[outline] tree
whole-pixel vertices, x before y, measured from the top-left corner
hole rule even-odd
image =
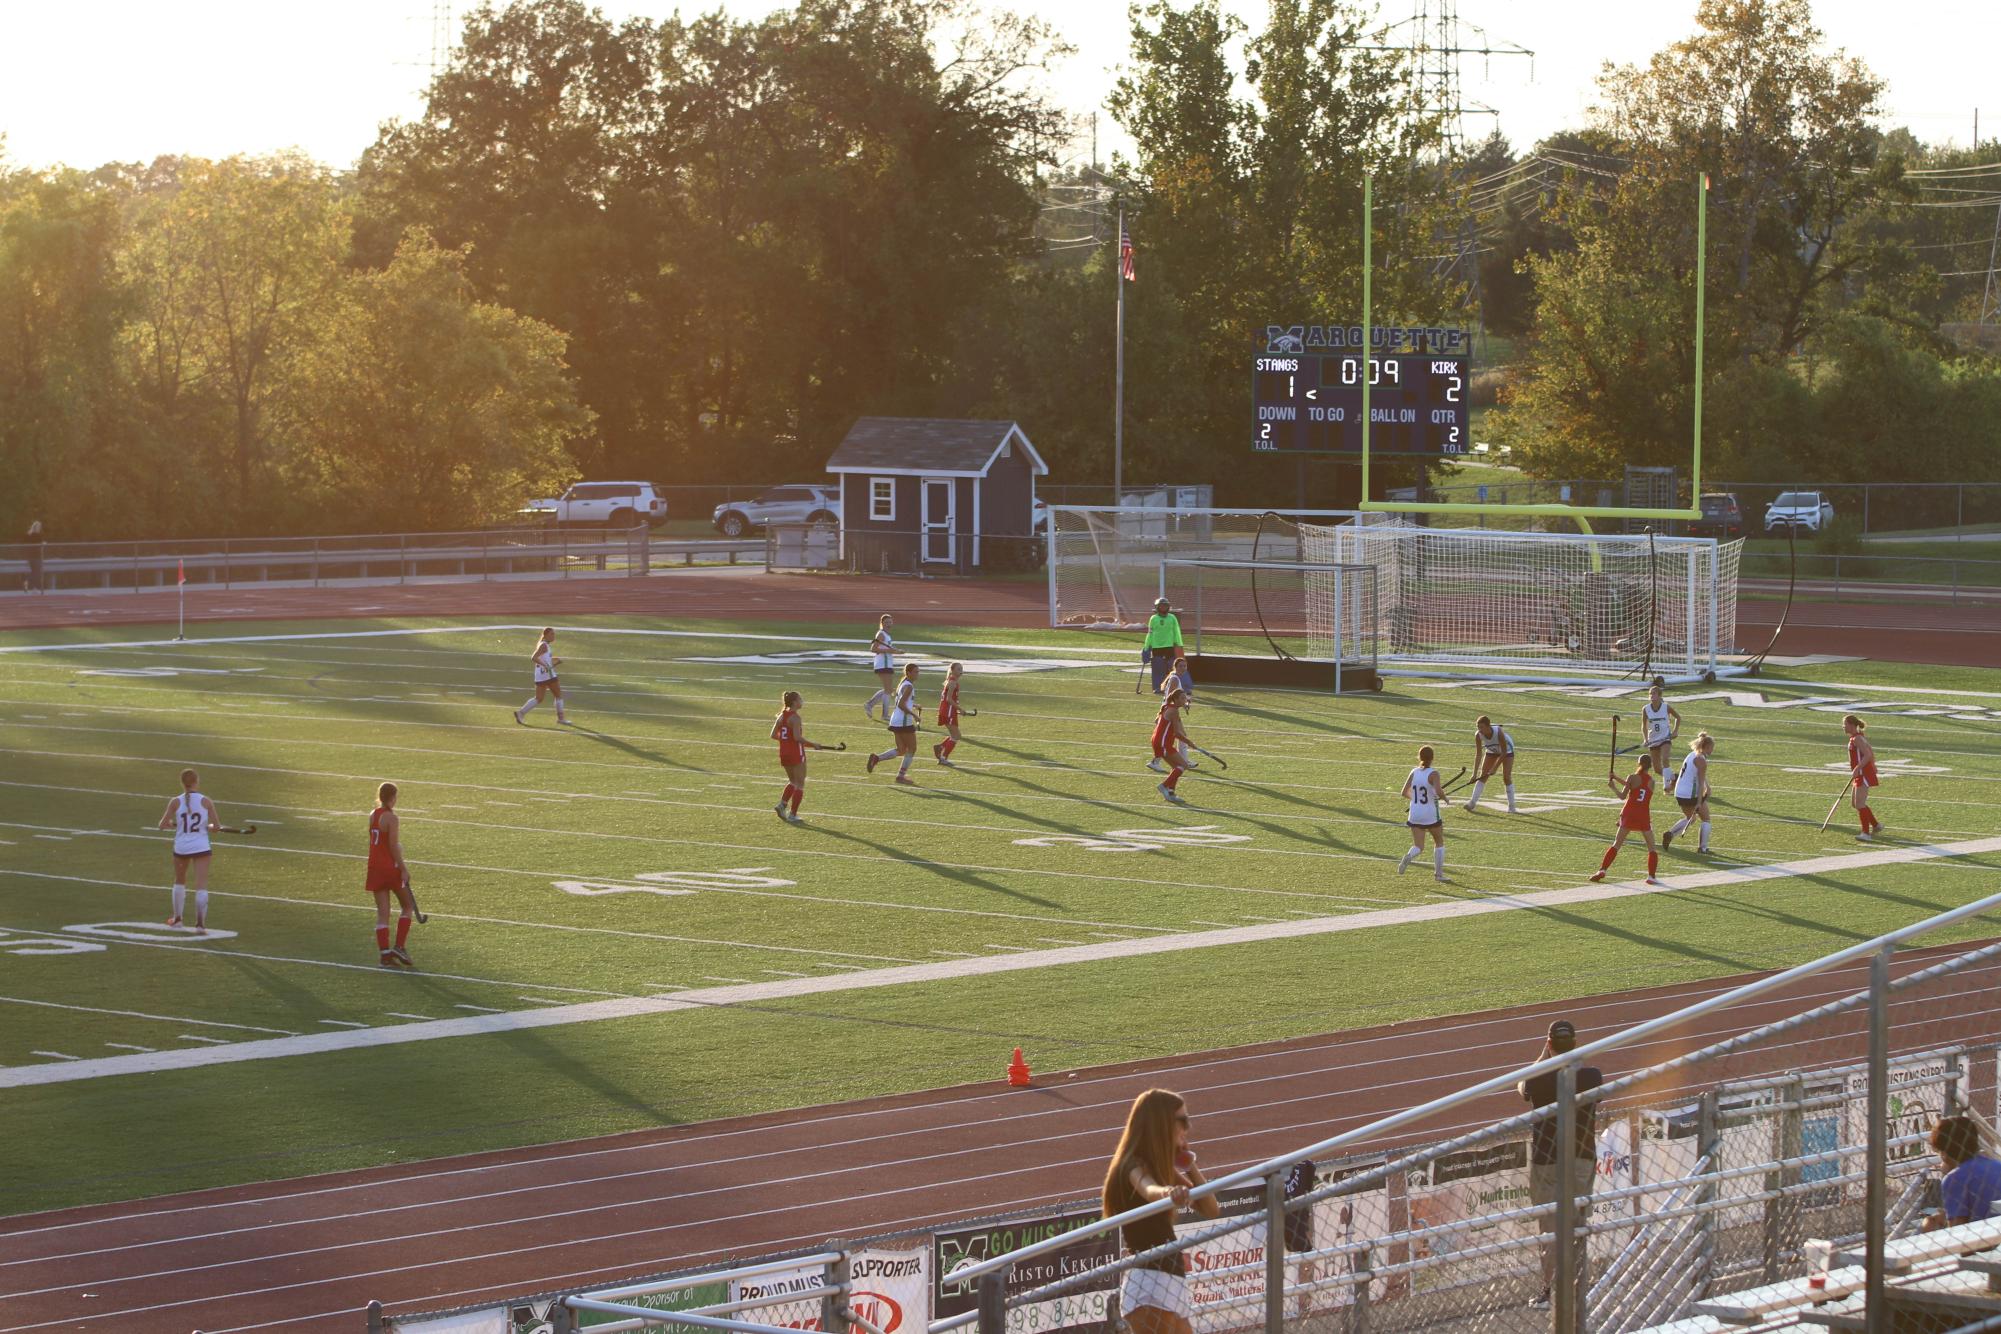
[[[466,251],[442,249],[420,228],[403,238],[387,268],[348,277],[316,319],[311,345],[288,367],[281,419],[292,447],[287,474],[336,525],[379,531],[465,528],[505,517],[533,492],[559,490],[575,475],[565,446],[589,429],[589,413],[579,406],[563,360],[564,336],[545,324],[475,298],[466,270]]]

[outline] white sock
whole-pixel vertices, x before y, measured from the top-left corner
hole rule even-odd
[[[875,757],[878,763],[884,762],[896,758],[898,752],[892,749],[879,754]]]
[[[905,754],[899,768],[899,776],[907,775],[908,770],[914,757],[914,754]]]
[[[1485,779],[1475,781],[1472,787],[1470,798],[1467,804],[1470,808],[1480,800],[1484,787]]]
[[[865,713],[873,714],[879,702],[886,702],[887,697],[884,691],[880,689],[869,698],[865,705]]]
[[[177,919],[182,917],[185,899],[185,884],[177,883],[172,886],[172,916]]]
[[[205,888],[196,892],[195,900],[196,906],[196,918],[198,923],[205,923],[206,911],[208,899],[208,892]]]
[[[1442,845],[1433,847],[1433,857],[1435,873],[1443,875],[1445,860],[1445,851]]]
[[[1671,835],[1678,836],[1684,832],[1689,824],[1689,819],[1685,817],[1673,824],[1667,832]]]
[[[1701,821],[1699,827],[1699,851],[1708,851],[1711,822]]]
[[[533,711],[539,704],[539,699],[532,698],[517,710],[517,714],[525,716],[528,713]]]
[[[558,718],[559,722],[566,720],[566,712],[564,702],[560,697],[555,703],[556,714]]]
[[[1405,852],[1400,860],[1400,866],[1406,866],[1412,862],[1419,853],[1421,849],[1416,847],[1412,847]]]
[[[1508,808],[1511,813],[1515,811],[1516,807],[1516,792],[1513,783],[1508,783],[1505,787]]]

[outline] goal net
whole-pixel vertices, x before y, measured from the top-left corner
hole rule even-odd
[[[1333,511],[1188,510],[1056,506],[1049,510],[1048,597],[1052,626],[1138,630],[1162,594],[1186,609],[1200,569],[1205,629],[1259,644],[1258,612],[1282,628],[1260,651],[1311,658],[1315,623],[1307,616],[1314,580],[1306,571],[1257,573],[1254,591],[1249,569],[1227,574],[1231,561],[1248,566],[1371,566],[1379,663],[1385,671],[1474,670],[1545,680],[1590,680],[1642,673],[1687,682],[1726,672],[1719,659],[1735,650],[1740,542],[1645,534],[1594,535],[1417,526],[1394,514]],[[1288,645],[1295,625],[1306,654]],[[1288,577],[1296,584],[1290,594],[1277,591]]]
[[[1590,535],[1424,527],[1382,517],[1364,524],[1300,524],[1300,547],[1310,561],[1367,563],[1379,571],[1385,663],[1543,672],[1554,676],[1643,674],[1687,682],[1713,676],[1735,643],[1738,569],[1742,543],[1653,534]]]
[[[1168,557],[1160,561],[1158,595],[1167,598],[1175,609],[1190,649],[1197,654],[1262,655],[1349,667],[1376,667],[1378,651],[1377,573],[1367,565]]]

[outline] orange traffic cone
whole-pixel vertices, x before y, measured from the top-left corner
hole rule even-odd
[[[1017,1087],[1028,1087],[1031,1083],[1031,1071],[1024,1059],[1022,1049],[1017,1046],[1013,1052],[1012,1058],[1007,1069],[1007,1079],[1010,1086]]]

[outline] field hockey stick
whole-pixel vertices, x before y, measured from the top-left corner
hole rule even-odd
[[[1619,718],[1615,713],[1612,717],[1611,746],[1611,753],[1608,759],[1608,778],[1616,776],[1616,757],[1620,752],[1617,746],[1617,738]]]
[[[413,880],[409,878],[406,871],[404,886],[405,891],[409,897],[412,910],[418,925],[426,924],[428,920],[428,915],[419,908],[415,893]]]
[[[1134,693],[1137,697],[1140,693],[1140,687],[1141,677],[1146,675],[1146,668],[1150,666],[1151,660],[1151,653],[1149,649],[1143,648],[1141,652],[1142,672],[1134,677]]]
[[[1843,798],[1847,796],[1855,780],[1855,773],[1851,771],[1841,791],[1837,794],[1819,828],[1819,832],[1825,832],[1829,826]]]
[[[1187,748],[1208,758],[1217,764],[1222,770],[1227,770],[1229,766],[1222,758],[1204,749],[1191,743],[1187,743]]]
[[[257,827],[255,824],[249,824],[241,827],[223,826],[215,826],[218,832],[235,835],[255,835]]]
[[[966,716],[971,717],[976,717],[980,715],[976,708],[964,707],[959,711]]]
[[[1451,794],[1470,771],[1466,766],[1462,766],[1454,776],[1441,784],[1438,795],[1441,799]]]

